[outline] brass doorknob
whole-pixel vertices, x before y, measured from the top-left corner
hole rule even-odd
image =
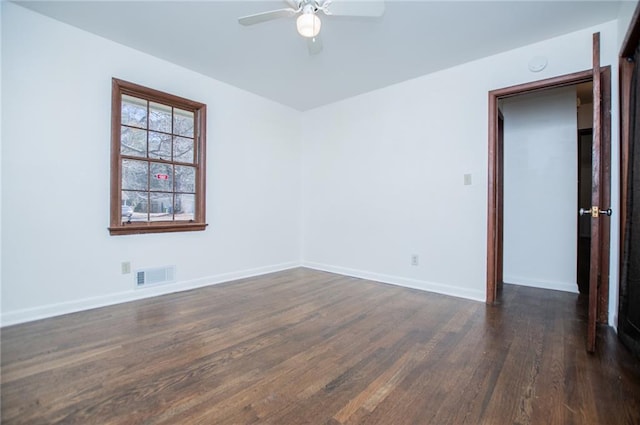
[[[609,208],[605,210],[598,209],[600,208],[596,206],[592,206],[592,207],[588,209],[580,208],[579,213],[580,217],[586,214],[590,214],[591,216],[595,218],[599,217],[599,215],[604,215],[611,216],[612,214],[612,210],[613,209]]]

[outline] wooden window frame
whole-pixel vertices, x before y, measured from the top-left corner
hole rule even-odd
[[[205,230],[207,226],[205,213],[206,199],[205,187],[206,177],[206,105],[201,103],[118,79],[113,77],[112,81],[111,138],[111,181],[110,204],[110,222],[109,231],[111,235],[119,235],[172,232],[197,231]],[[122,192],[121,187],[122,182],[121,131],[121,107],[122,95],[128,95],[185,110],[194,112],[194,164],[196,169],[194,219],[189,221],[173,221],[123,222],[121,215]]]

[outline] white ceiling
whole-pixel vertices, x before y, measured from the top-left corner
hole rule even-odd
[[[237,17],[288,6],[282,1],[50,1],[16,1],[21,5],[72,25],[294,108],[303,111],[476,59],[615,19],[620,5],[618,0],[595,1],[403,1],[387,0],[384,17],[380,18],[321,17],[324,50],[318,55],[309,56],[304,39],[296,33],[294,18],[281,19],[247,27],[238,24]]]

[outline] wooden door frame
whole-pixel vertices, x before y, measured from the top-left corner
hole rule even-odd
[[[503,263],[502,241],[503,215],[503,149],[498,139],[498,119],[500,112],[498,108],[498,100],[549,89],[576,85],[581,83],[593,81],[593,73],[591,69],[583,71],[494,90],[488,92],[488,131],[489,135],[488,154],[488,206],[486,303],[491,304],[496,303],[498,287],[503,283],[498,281],[502,275]],[[608,318],[609,238],[610,227],[607,220],[602,230],[601,259],[601,276],[598,291],[598,321],[606,323]],[[603,151],[605,160],[602,166],[602,204],[608,207],[610,203],[610,161],[611,130],[610,113],[603,115]],[[603,80],[603,111],[610,111],[611,99],[611,66],[601,67]]]
[[[500,262],[500,266],[496,272],[496,283],[497,287],[495,292],[498,293],[502,287],[504,281],[502,261],[504,253],[504,224],[502,219],[499,219],[496,228],[496,255]],[[497,172],[498,181],[502,182],[504,178],[504,116],[498,107],[498,117],[496,141],[497,141],[497,155],[496,159],[500,165]],[[501,183],[497,189],[496,210],[498,217],[503,217],[504,211],[504,185]]]
[[[630,115],[630,96],[632,80],[635,65],[634,60],[635,53],[640,41],[640,2],[636,7],[623,42],[619,56],[619,89],[620,123],[620,208],[619,221],[620,225],[619,252],[620,252],[618,265],[621,276],[625,253],[626,223],[628,213],[627,208],[629,183],[629,148],[632,141],[630,131],[633,119]],[[619,282],[618,327],[618,336],[635,352],[633,348],[638,346],[628,337],[624,330],[624,320],[622,295],[624,282],[621,277]]]

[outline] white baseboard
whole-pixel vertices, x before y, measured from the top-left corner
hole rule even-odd
[[[266,274],[299,267],[302,265],[297,262],[290,262],[221,274],[197,279],[164,285],[154,286],[142,289],[131,288],[131,290],[103,296],[88,298],[66,302],[7,312],[2,312],[0,327],[8,326],[61,315],[142,299],[178,292],[185,291],[197,288]]]
[[[87,298],[66,302],[7,312],[2,312],[0,328],[7,326],[106,306],[158,296],[232,281],[300,267],[304,267],[354,277],[410,288],[484,302],[486,297],[484,291],[468,289],[437,283],[376,273],[360,270],[311,262],[290,262],[227,273],[191,280],[139,289],[132,288],[131,290],[103,296]]]
[[[312,262],[303,261],[302,266],[308,268],[354,277],[420,290],[442,294],[477,301],[485,302],[485,291],[459,287],[438,283],[376,273],[360,270]]]
[[[548,289],[561,291],[575,293],[579,293],[577,283],[560,282],[540,280],[525,278],[514,276],[510,276],[504,275],[503,280],[505,283],[538,288],[543,289]]]

